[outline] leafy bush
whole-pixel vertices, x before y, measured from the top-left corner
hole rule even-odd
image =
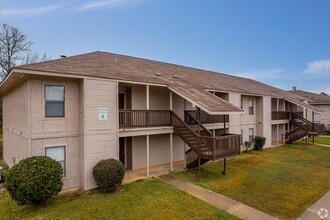
[[[263,145],[264,147],[266,139],[265,137],[257,136],[256,135],[255,140],[254,149],[257,150],[263,150]]]
[[[330,128],[326,128],[328,129],[325,129],[324,133],[325,131],[325,135],[330,135]]]
[[[62,165],[49,157],[43,156],[34,156],[20,161],[20,162],[12,167],[6,174],[6,179],[5,186],[12,198],[13,199],[18,202],[19,205],[34,204],[39,204],[56,195],[61,191],[63,184],[62,180],[63,172]]]
[[[105,159],[107,160],[102,160],[96,164],[94,168],[93,169],[93,175],[97,185],[103,192],[113,192],[120,186],[122,182],[124,177],[125,171],[124,165],[119,161],[115,159]]]
[[[2,171],[1,175],[0,173],[1,177],[0,183],[2,183],[4,180],[5,175],[8,169],[9,169],[7,165],[4,161],[0,159],[0,167],[2,167]]]
[[[245,148],[246,146],[246,151],[249,151],[251,147],[252,143],[253,142],[247,141],[245,141],[244,144]]]

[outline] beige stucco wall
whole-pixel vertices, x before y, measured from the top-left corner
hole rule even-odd
[[[85,157],[84,161],[85,171],[83,175],[85,179],[84,189],[88,189],[95,188],[96,186],[92,173],[93,168],[100,160],[110,158],[118,159],[118,124],[117,117],[118,119],[117,82],[109,80],[104,80],[88,78],[84,80],[84,153]],[[98,120],[98,108],[107,108],[107,120]]]
[[[174,93],[172,93],[173,112],[175,112],[179,117],[184,118],[185,101],[184,99]]]
[[[319,119],[321,123],[325,124],[326,126],[330,126],[330,104],[328,105],[321,105],[319,106],[321,110],[326,111],[324,112],[323,113],[319,115]]]
[[[249,129],[252,128],[254,129],[254,138],[257,134],[256,133],[256,125],[250,124],[252,125],[242,125],[243,133],[243,143],[244,145],[244,141],[249,141]]]
[[[79,129],[79,109],[76,107],[79,106],[79,82],[77,81],[52,78],[42,79],[44,78],[31,77],[30,82],[30,90],[31,98],[30,96],[31,114],[31,133],[32,139],[37,137],[54,136],[64,136],[69,134],[77,136]],[[45,106],[44,101],[44,86],[48,84],[55,85],[65,85],[65,117],[61,118],[47,118],[43,115],[45,114],[44,110]]]
[[[60,78],[44,77],[38,77],[30,76],[28,81],[18,87],[10,93],[5,95],[4,100],[4,154],[6,162],[11,166],[13,165],[13,158],[15,158],[16,163],[20,160],[30,156],[45,155],[45,147],[65,146],[66,164],[66,175],[63,179],[64,185],[64,189],[76,187],[80,187],[79,164],[79,143],[78,139],[79,135],[79,102],[79,85],[80,81]],[[44,84],[65,85],[65,118],[46,118],[44,115],[45,102],[44,104]]]
[[[267,148],[272,146],[271,142],[272,138],[271,121],[271,97],[267,96],[263,96],[262,105],[263,105],[263,109],[262,126],[262,134],[259,134],[267,139],[265,143],[264,148]]]
[[[63,179],[63,189],[73,188],[76,187],[80,187],[80,183],[79,154],[79,144],[78,137],[77,136],[73,137],[51,138],[38,139],[32,140],[32,156],[37,155],[45,155],[45,148],[48,147],[61,146],[65,146],[65,157],[66,161],[65,166],[65,176]]]
[[[272,125],[272,145],[276,145],[277,139],[277,125]]]
[[[85,113],[84,104],[85,104],[84,99],[84,89],[85,91],[84,81],[83,81],[79,83],[79,137],[78,141],[79,145],[78,144],[79,158],[79,166],[80,186],[82,187],[86,186],[86,182],[85,175],[86,177],[85,166],[85,157],[86,159],[85,150],[85,118],[84,111]]]
[[[261,136],[262,136],[263,132],[263,111],[264,113],[263,108],[263,97],[257,97],[256,100],[256,123],[257,121],[256,128],[256,135]]]
[[[243,112],[242,114],[236,114],[234,115],[230,114],[229,117],[229,133],[234,134],[241,134],[241,123],[243,115],[242,116]],[[240,108],[241,99],[241,95],[237,93],[229,93],[228,98],[230,103],[239,108]]]
[[[279,99],[279,111],[285,111],[286,107],[285,104],[285,100],[281,99]]]
[[[132,96],[132,106],[131,106],[133,110],[145,110],[146,108],[146,86],[144,85],[133,85],[132,88],[131,92]]]
[[[284,133],[285,135],[285,124],[274,124],[276,125],[272,125],[272,145],[284,144],[285,140],[284,140],[285,138]]]
[[[65,146],[66,164],[66,175],[63,179],[64,184],[63,189],[78,187],[80,187],[79,150],[79,118],[80,94],[79,87],[82,82],[77,80],[64,79],[58,78],[50,78],[30,77],[30,86],[31,130],[31,156],[41,155],[45,155],[45,147]],[[44,115],[44,85],[65,85],[65,117],[61,118],[46,118]]]
[[[10,167],[21,160],[25,158],[30,155],[29,136],[29,119],[28,121],[29,109],[28,103],[29,99],[29,82],[25,81],[24,83],[20,85],[14,90],[7,94],[3,98],[3,136],[4,140],[3,145],[4,146],[3,155],[6,162]]]
[[[170,108],[170,92],[168,88],[164,87],[160,87],[150,86],[149,89],[149,109],[152,110],[169,110]]]
[[[150,166],[153,166],[170,163],[170,134],[162,134],[160,135],[149,135],[150,163]],[[133,170],[147,167],[147,136],[136,136],[132,138],[132,150]],[[181,139],[175,135],[173,135],[173,162],[184,160],[184,148],[183,150],[184,145]]]
[[[257,121],[257,101],[256,97],[250,96],[242,96],[243,102],[243,107],[244,113],[242,119],[242,123],[244,124],[249,123],[256,123]],[[254,114],[250,115],[249,114],[248,100],[250,100],[250,99],[253,100],[253,109],[254,107],[253,113]]]

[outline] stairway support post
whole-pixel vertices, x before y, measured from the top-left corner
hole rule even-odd
[[[223,121],[225,122],[223,122],[224,130],[224,134],[226,134],[226,116],[224,113],[223,117]]]
[[[312,111],[312,132],[314,132],[314,111]],[[312,137],[312,141],[314,146],[314,139],[315,135],[313,133]]]
[[[198,171],[199,179],[201,179],[201,166],[200,168],[201,164],[201,150],[200,135],[200,108],[196,106],[197,110],[196,108],[197,112],[196,113],[196,117],[198,124]]]
[[[149,142],[150,144],[149,139],[149,135],[147,135],[146,138],[147,156],[147,176],[151,175],[150,174],[150,149]]]
[[[226,158],[224,158],[224,169],[222,173],[224,175],[226,175]]]

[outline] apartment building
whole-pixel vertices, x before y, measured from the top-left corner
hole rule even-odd
[[[293,87],[291,91],[288,91],[294,94],[298,95],[302,97],[301,100],[313,106],[323,112],[320,114],[315,115],[314,119],[315,123],[318,123],[323,124],[327,127],[330,127],[330,96],[318,94],[301,90],[297,90],[297,88]]]
[[[92,174],[92,169],[97,162],[105,158],[114,158],[122,161],[128,171],[132,170],[145,169],[145,176],[153,175],[151,168],[158,165],[167,164],[169,171],[175,169],[175,164],[182,162],[181,168],[194,166],[199,157],[203,162],[239,155],[243,148],[242,144],[248,140],[253,141],[256,135],[266,137],[265,148],[285,143],[289,143],[306,135],[310,128],[306,112],[320,113],[318,109],[300,100],[299,96],[281,90],[249,79],[182,66],[104,52],[95,52],[86,54],[33,64],[15,67],[0,85],[0,93],[3,97],[4,160],[11,166],[28,156],[47,155],[61,163],[65,171],[64,178],[64,189],[79,187],[86,189],[91,189],[96,187]]]

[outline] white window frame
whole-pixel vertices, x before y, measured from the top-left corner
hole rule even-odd
[[[243,134],[244,130],[242,128],[241,131],[241,145],[243,145],[244,141],[243,143],[244,132]]]
[[[49,119],[55,119],[57,118],[62,119],[66,117],[66,86],[64,84],[48,83],[44,83],[43,90],[44,109],[43,112],[44,118]],[[47,102],[63,102],[61,101],[47,101],[46,98],[46,87],[48,86],[60,86],[64,88],[64,92],[63,109],[63,116],[46,116],[46,106]]]
[[[249,140],[250,142],[254,142],[254,128],[249,128]],[[253,131],[251,132],[251,131]],[[251,134],[252,133],[252,134]]]
[[[248,107],[249,115],[254,115],[254,100],[252,99],[248,99]]]
[[[66,177],[66,166],[67,168],[66,161],[67,161],[66,154],[66,146],[64,145],[60,145],[58,146],[53,146],[45,147],[45,148],[44,152],[45,151],[44,155],[47,156],[48,156],[47,153],[47,149],[54,148],[63,148],[64,152],[63,151],[64,155],[64,161],[55,161],[60,163],[63,162],[63,178]],[[49,157],[51,158],[50,155]]]

